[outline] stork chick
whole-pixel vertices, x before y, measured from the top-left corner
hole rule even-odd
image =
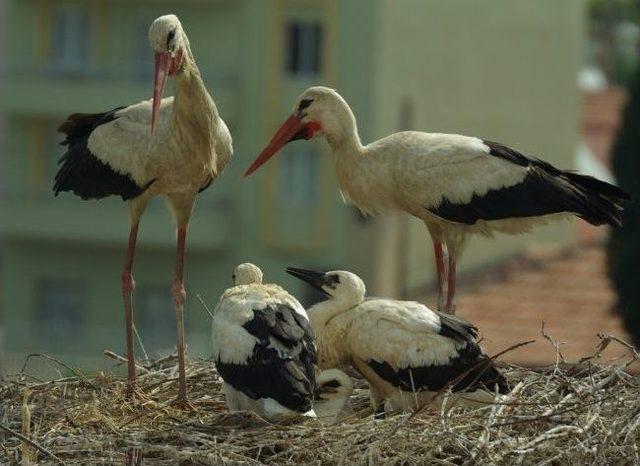
[[[543,223],[555,214],[571,213],[595,225],[620,225],[621,200],[629,199],[628,194],[608,183],[586,176],[558,169],[546,162],[495,142],[454,134],[441,134],[410,131],[397,133],[363,146],[358,134],[355,117],[345,100],[334,90],[324,87],[311,87],[302,93],[295,103],[293,112],[246,172],[245,176],[250,175],[288,143],[295,140],[324,136],[333,153],[338,183],[344,199],[358,207],[365,215],[395,210],[403,211],[424,221],[433,241],[438,279],[438,310],[454,313],[456,263],[468,234],[491,235],[495,232],[514,234],[525,232],[537,223]]]
[[[305,310],[297,300],[277,284],[262,284],[262,272],[256,265],[246,263],[238,266],[233,275],[234,286],[223,293],[214,311],[212,325],[213,355],[217,369],[224,382],[223,388],[227,405],[230,411],[248,410],[270,420],[279,420],[292,416],[316,417],[312,405],[315,386],[316,347]]]
[[[349,403],[349,399],[353,391],[354,387],[353,382],[349,376],[341,370],[333,368],[321,371],[316,375],[316,388],[313,407],[319,421],[325,424],[337,424],[354,413]]]
[[[371,402],[376,411],[411,411],[426,405],[438,407],[442,399],[439,394],[450,387],[458,401],[493,402],[495,390],[502,394],[508,391],[507,381],[477,344],[477,328],[461,319],[447,314],[435,312],[420,303],[381,298],[365,298],[365,285],[357,275],[346,271],[317,272],[289,267],[287,273],[307,282],[326,295],[328,299],[309,308],[308,313],[318,348],[318,364],[321,369],[352,365],[369,382]]]
[[[58,130],[66,136],[67,151],[59,162],[61,166],[55,178],[54,193],[69,191],[84,199],[98,199],[115,194],[128,202],[130,221],[128,248],[121,277],[121,283],[125,312],[129,391],[130,396],[145,398],[137,389],[134,352],[132,295],[135,285],[132,270],[139,223],[149,200],[156,195],[165,196],[177,225],[177,248],[175,272],[171,288],[175,300],[178,340],[179,383],[177,401],[183,407],[191,407],[187,397],[184,355],[184,305],[186,297],[183,278],[186,230],[197,195],[211,184],[224,169],[232,154],[231,136],[203,82],[181,23],[175,15],[166,15],[155,19],[149,30],[149,39],[155,54],[155,66],[153,99],[95,114],[71,114]],[[162,98],[167,74],[175,79],[175,97]]]

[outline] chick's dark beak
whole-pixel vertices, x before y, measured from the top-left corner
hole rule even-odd
[[[313,271],[292,267],[287,267],[285,272],[295,277],[308,283],[315,288],[323,293],[328,296],[328,294],[322,286],[328,285],[328,281],[326,279],[326,274],[323,272],[319,272]]]

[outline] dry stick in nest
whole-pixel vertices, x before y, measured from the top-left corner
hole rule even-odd
[[[120,363],[124,363],[128,361],[125,357],[119,355],[111,350],[105,349],[102,354],[112,359],[119,361]],[[136,368],[137,369],[146,374],[150,372],[146,367],[138,363],[135,364]]]
[[[41,357],[51,361],[55,362],[70,371],[74,374],[85,383],[95,390],[99,388],[93,383],[84,375],[80,371],[65,363],[49,355],[42,353],[29,353],[21,370],[21,374],[23,374],[29,362],[32,357]]]
[[[548,341],[549,341],[556,351],[556,368],[559,362],[566,363],[564,356],[561,351],[560,346],[564,343],[559,343],[545,331],[545,323],[543,320],[541,323],[541,335]]]
[[[1,429],[14,436],[23,442],[27,443],[41,452],[55,460],[59,464],[64,466],[65,462],[49,450],[25,436],[18,432],[1,423],[0,424],[0,429]]]

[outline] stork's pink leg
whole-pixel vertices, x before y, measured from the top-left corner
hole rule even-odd
[[[133,398],[137,392],[136,374],[134,348],[133,316],[132,295],[136,285],[132,274],[132,270],[138,230],[138,222],[131,223],[127,252],[123,271],[121,275],[121,285],[125,308],[126,343],[127,351],[128,377],[129,388],[128,389],[128,395]]]
[[[455,314],[455,303],[456,281],[456,259],[455,254],[451,254],[449,258],[448,277],[448,281],[447,298],[445,312],[451,314]]]
[[[433,241],[435,258],[436,262],[437,272],[437,284],[438,288],[437,292],[438,296],[438,311],[445,311],[445,288],[447,280],[445,266],[443,244],[439,241]]]
[[[172,292],[176,305],[176,315],[178,335],[178,359],[179,381],[178,395],[176,401],[179,404],[187,408],[194,408],[188,401],[186,385],[185,362],[184,327],[184,305],[186,298],[186,292],[183,279],[186,231],[186,226],[183,225],[178,227],[177,244],[176,271],[172,286]]]

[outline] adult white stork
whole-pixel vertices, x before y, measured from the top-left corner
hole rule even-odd
[[[534,224],[546,221],[552,214],[571,213],[595,225],[620,223],[620,201],[630,197],[619,188],[591,177],[560,170],[547,163],[495,142],[454,134],[433,134],[413,131],[396,133],[367,145],[362,145],[357,129],[355,117],[345,100],[334,90],[323,87],[310,87],[297,99],[293,112],[244,175],[251,174],[290,141],[324,136],[332,149],[339,186],[345,200],[354,204],[366,215],[394,209],[404,211],[422,220],[428,228],[434,244],[439,292],[438,309],[454,313],[456,262],[467,234],[490,235],[496,231],[514,234],[529,230]]]
[[[273,284],[262,284],[262,272],[256,265],[246,263],[238,266],[233,275],[234,286],[223,293],[214,311],[212,323],[213,356],[218,371],[224,381],[223,388],[227,405],[230,411],[246,410],[254,412],[267,419],[278,420],[283,417],[300,415],[316,417],[312,407],[315,385],[316,348],[306,312],[300,303],[280,286]]]
[[[365,298],[365,285],[357,275],[346,271],[317,272],[289,267],[287,273],[307,282],[325,294],[328,299],[309,308],[308,313],[318,349],[318,364],[321,369],[352,365],[369,382],[371,402],[376,411],[407,411],[426,405],[438,406],[441,399],[438,392],[450,386],[458,401],[493,402],[495,389],[502,395],[509,390],[507,381],[483,352],[477,342],[477,328],[462,319],[446,314],[434,312],[421,303],[380,298]]]
[[[151,25],[148,38],[155,53],[154,99],[96,114],[72,114],[58,129],[66,135],[67,152],[60,160],[61,166],[55,178],[54,192],[70,191],[84,199],[97,199],[116,194],[128,202],[130,217],[129,243],[121,279],[125,307],[128,365],[129,394],[145,398],[137,389],[134,356],[132,294],[135,287],[132,271],[139,222],[149,200],[156,195],[164,195],[177,224],[177,255],[175,273],[171,289],[175,300],[178,336],[179,388],[177,402],[190,407],[187,396],[184,363],[184,332],[183,317],[186,294],[183,282],[184,257],[186,230],[195,200],[199,192],[208,187],[224,169],[232,154],[232,140],[229,132],[204,84],[190,48],[188,39],[177,17],[172,14],[157,18]],[[175,78],[174,97],[162,98],[166,75]]]
[[[353,410],[349,404],[349,400],[354,388],[353,382],[347,374],[336,368],[320,371],[316,377],[316,389],[314,395],[314,400],[313,407],[319,421],[325,424],[337,424],[353,414]]]

